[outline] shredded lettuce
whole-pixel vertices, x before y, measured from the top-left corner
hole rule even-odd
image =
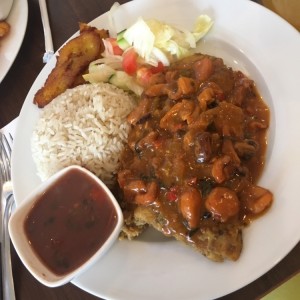
[[[117,41],[120,46],[124,46],[124,53],[129,49],[133,47],[139,56],[138,60],[141,64],[146,63],[156,67],[160,61],[164,66],[168,66],[172,61],[189,55],[191,49],[195,48],[197,43],[209,30],[213,23],[210,17],[206,15],[200,15],[197,19],[192,31],[177,27],[152,19],[146,21],[141,17],[131,26],[117,35]],[[89,66],[88,74],[83,75],[84,79],[89,82],[108,82],[117,86],[125,90],[130,90],[139,96],[142,93],[143,89],[136,81],[134,77],[128,75],[122,69],[123,56],[119,55],[114,55],[112,44],[103,39],[105,50],[102,54],[103,57],[92,62]],[[115,29],[112,16],[114,11],[120,5],[116,2],[110,12],[109,16],[111,28]]]
[[[155,36],[145,21],[140,17],[137,21],[137,22],[127,29],[124,34],[123,37],[128,43],[134,47],[139,56],[143,58],[147,61],[149,60],[152,50],[154,46]]]
[[[185,29],[180,29],[154,19],[145,20],[141,17],[131,26],[124,32],[123,38],[135,49],[139,56],[143,58],[145,62],[155,66],[160,61],[165,65],[169,65],[173,59],[179,59],[190,54],[190,50],[196,47],[196,43],[207,33],[213,24],[213,22],[209,16],[205,15],[200,15],[196,20],[193,31],[189,31]]]
[[[173,37],[175,32],[173,27],[167,24],[161,22],[155,19],[149,19],[151,20],[147,20],[146,23],[155,37],[155,39],[154,43],[156,47],[160,48]]]
[[[213,24],[213,22],[209,16],[205,15],[200,15],[197,19],[195,24],[194,27],[193,34],[195,38],[196,42],[198,41],[209,31]]]
[[[170,63],[168,58],[164,52],[158,48],[154,46],[151,52],[148,61],[147,59],[147,63],[153,66],[157,66],[158,64],[158,62],[160,62],[165,66],[169,66]]]

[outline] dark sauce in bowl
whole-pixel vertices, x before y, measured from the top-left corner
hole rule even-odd
[[[118,221],[118,217],[117,212],[109,196],[103,188],[92,178],[83,172],[77,169],[72,169],[54,183],[42,194],[37,199],[25,219],[24,227],[29,243],[42,262],[54,273],[58,275],[64,275],[70,273],[83,264],[104,244],[116,226]]]

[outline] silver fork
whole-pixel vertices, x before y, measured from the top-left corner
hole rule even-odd
[[[14,207],[14,201],[12,189],[11,176],[11,146],[8,140],[4,134],[0,133],[0,166],[2,183],[1,210],[2,229],[1,236],[1,254],[2,276],[2,280],[3,300],[15,300],[15,295],[14,284],[13,280],[11,259],[10,244],[10,239],[8,231],[8,222],[11,214]],[[10,139],[12,143],[12,138],[10,134]]]

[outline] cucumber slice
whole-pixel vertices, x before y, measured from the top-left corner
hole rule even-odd
[[[112,68],[104,64],[99,64],[101,65],[93,65],[89,70],[90,73],[86,74],[83,75],[83,78],[87,81],[91,83],[104,82],[108,82],[111,77],[116,71]]]
[[[130,44],[126,41],[127,40],[123,38],[119,40],[117,40],[118,47],[119,46],[122,50],[126,50],[129,46],[130,48]]]
[[[109,80],[109,84],[110,83],[124,90],[129,90],[133,92],[137,95],[139,96],[142,94],[143,90],[143,88],[136,83],[133,78],[123,71],[116,71],[115,74],[113,74]]]
[[[123,50],[127,49],[130,45],[126,40],[124,37],[124,33],[125,33],[127,29],[125,29],[123,30],[117,34],[117,43],[119,47]]]
[[[110,83],[122,89],[127,90],[129,89],[127,84],[131,79],[131,77],[129,75],[122,71],[116,71],[115,74],[114,74],[110,77],[109,82]]]
[[[123,30],[118,33],[117,34],[117,41],[121,40],[122,39],[123,39],[124,34],[127,29],[125,29]]]

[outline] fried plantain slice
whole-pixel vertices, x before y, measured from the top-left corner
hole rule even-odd
[[[80,78],[83,73],[87,68],[90,63],[100,57],[104,49],[102,38],[108,37],[108,32],[105,30],[99,30],[85,24],[80,26],[80,35],[72,39],[64,45],[58,53],[56,65],[49,75],[44,85],[35,95],[33,101],[40,109],[52,101],[56,97],[67,89],[83,83],[83,82]]]

